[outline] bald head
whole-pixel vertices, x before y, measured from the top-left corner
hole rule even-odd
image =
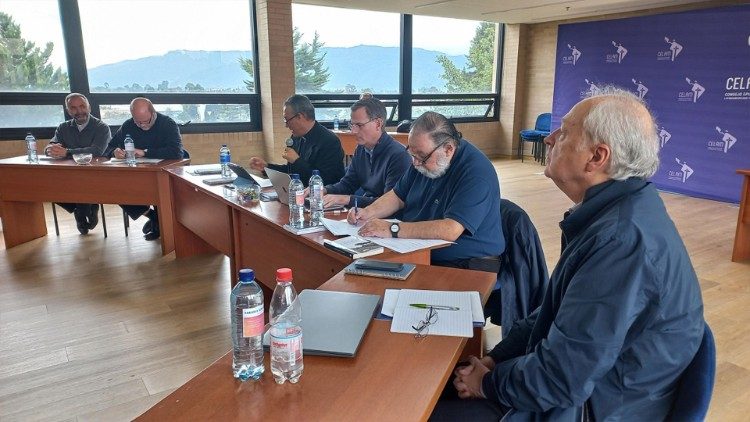
[[[143,130],[149,130],[155,122],[156,114],[153,104],[148,98],[139,97],[132,100],[130,104],[130,110],[135,124]]]

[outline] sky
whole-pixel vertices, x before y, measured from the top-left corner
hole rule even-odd
[[[130,59],[164,54],[173,50],[251,50],[251,45],[249,0],[79,0],[79,4],[88,68]],[[293,24],[305,34],[304,39],[309,42],[316,30],[327,47],[348,47],[362,44],[399,47],[399,14],[319,7],[293,4]],[[42,47],[50,40],[55,44],[51,61],[55,65],[67,70],[57,0],[1,0],[0,11],[10,14],[21,27],[22,36]],[[414,16],[414,46],[454,54],[467,54],[469,44],[478,22],[451,19]],[[335,25],[320,23],[336,21]]]

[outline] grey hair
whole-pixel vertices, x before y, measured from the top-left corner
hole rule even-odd
[[[82,94],[74,92],[69,94],[65,97],[65,99],[64,103],[66,107],[68,106],[68,102],[73,98],[81,98],[86,104],[86,105],[90,107],[90,104],[87,98],[87,97]]]
[[[315,120],[315,109],[308,97],[298,94],[296,94],[289,97],[285,100],[284,105],[285,106],[290,108],[294,114],[298,113],[303,115],[309,120]]]
[[[450,142],[453,146],[457,148],[463,135],[456,129],[455,125],[451,122],[443,115],[437,112],[427,111],[419,117],[412,123],[409,137],[427,133],[432,140],[434,146]]]
[[[382,102],[371,96],[369,97],[363,98],[355,102],[350,108],[353,113],[360,108],[364,108],[369,119],[373,120],[374,119],[379,118],[383,120],[383,123],[381,127],[382,131],[385,132],[385,123],[387,119],[387,114],[386,109]]]
[[[130,106],[130,110],[132,114],[133,111],[136,103],[142,101],[146,102],[148,106],[149,111],[153,113],[156,111],[152,102],[148,98],[142,97],[136,97],[131,101]]]
[[[621,88],[608,86],[603,88],[590,98],[594,98],[598,100],[592,107],[583,121],[583,130],[586,142],[591,146],[596,143],[602,143],[608,145],[611,151],[611,159],[607,173],[613,180],[624,180],[631,177],[637,177],[646,179],[652,177],[659,167],[659,140],[654,119],[645,103],[634,94]]]

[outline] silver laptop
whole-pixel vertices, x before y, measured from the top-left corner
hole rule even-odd
[[[289,199],[288,188],[291,181],[291,177],[286,173],[274,170],[267,167],[264,169],[270,180],[274,189],[278,196],[278,200],[283,204],[288,205]]]

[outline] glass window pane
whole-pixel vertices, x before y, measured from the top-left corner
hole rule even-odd
[[[41,0],[37,1],[19,0],[3,0],[0,4],[0,64],[0,91],[69,91],[66,57],[57,0]]]
[[[0,128],[21,128],[44,127],[55,127],[65,120],[62,105],[0,105]]]
[[[414,93],[495,93],[494,79],[497,23],[419,16],[413,16],[413,62],[412,89]]]
[[[295,80],[297,93],[358,93],[369,91],[378,94],[399,93],[400,14],[315,6],[292,3],[292,12],[294,35]]]
[[[201,92],[240,93],[255,92],[252,75],[252,24],[249,0],[214,0],[209,2],[194,0],[153,0],[146,2],[134,2],[130,0],[108,0],[105,5],[99,0],[79,0],[79,5],[89,81],[92,92]]]
[[[348,122],[351,116],[351,111],[350,106],[330,107],[325,107],[318,105],[315,108],[316,120],[321,121],[332,121],[337,117],[339,118],[341,127],[343,130],[345,127],[345,122]],[[386,116],[390,116],[394,107],[395,106],[386,105]],[[355,101],[351,101],[352,105]]]
[[[493,115],[493,109],[487,104],[475,104],[453,105],[430,105],[430,106],[414,104],[412,108],[412,116],[415,119],[427,111],[432,111],[440,113],[449,118],[476,117],[485,118]],[[487,116],[485,116],[485,111],[486,113],[489,107],[489,112]]]
[[[247,122],[251,120],[250,115],[250,108],[248,104],[154,104],[155,109],[159,112],[168,116],[175,120],[178,124],[183,124],[187,122],[195,123],[236,122]],[[100,111],[103,121],[110,125],[121,125],[123,122],[131,117],[129,105],[100,105]]]

